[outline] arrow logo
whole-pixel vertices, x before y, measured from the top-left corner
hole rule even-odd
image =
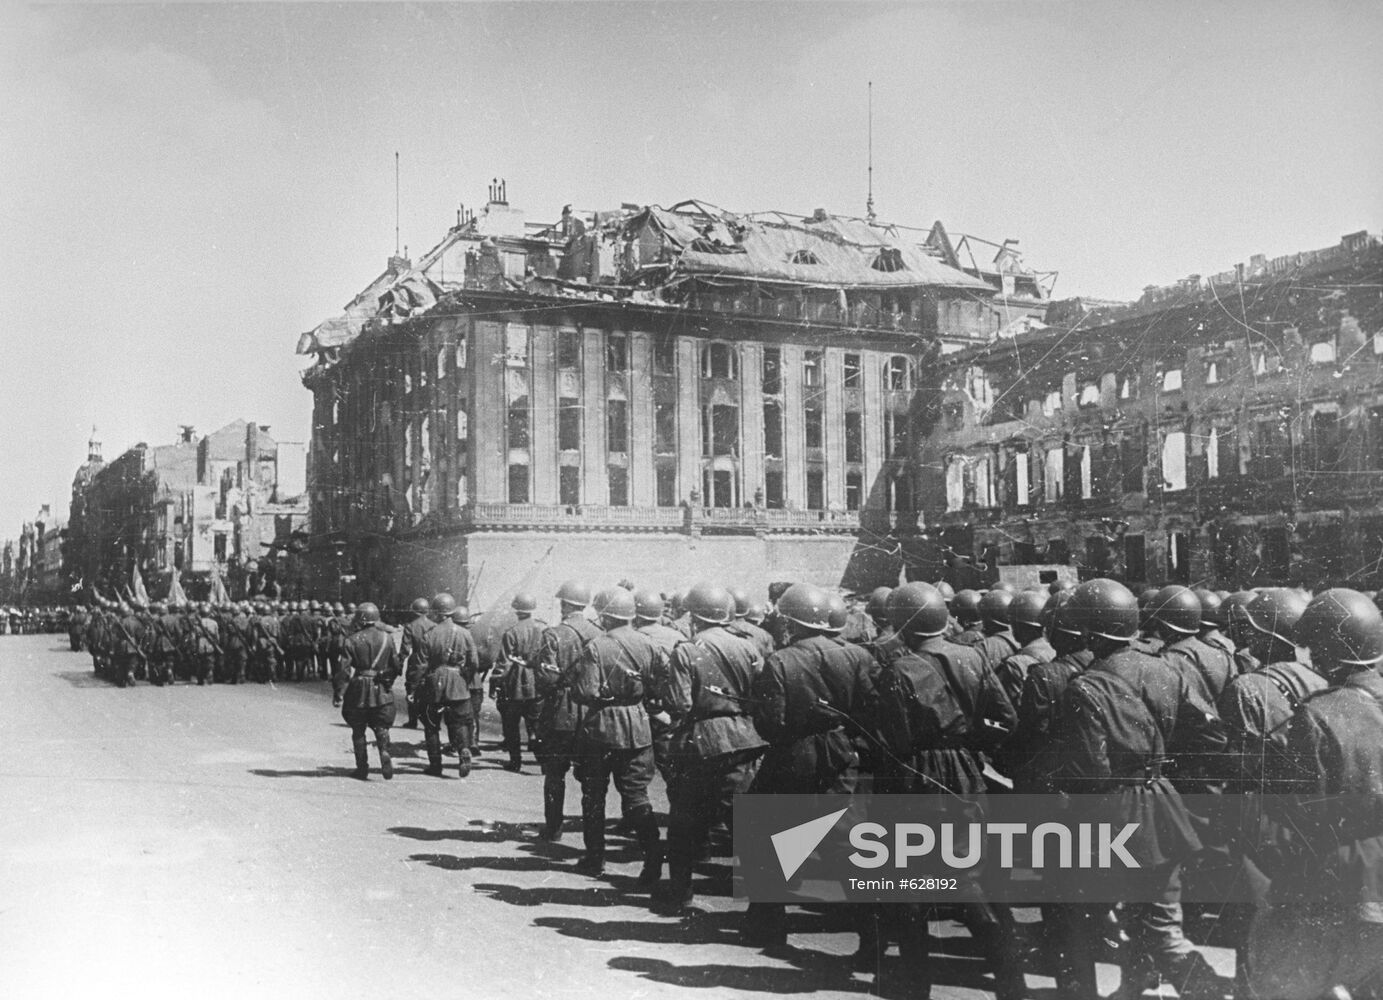
[[[790,880],[801,866],[845,813],[847,809],[843,808],[837,811],[773,834],[770,838],[778,857],[785,881]]]

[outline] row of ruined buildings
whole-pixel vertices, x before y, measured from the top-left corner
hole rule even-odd
[[[399,255],[336,315],[298,339],[313,404],[304,587],[396,604],[444,586],[481,606],[576,575],[612,583],[622,577],[669,588],[709,575],[762,590],[770,580],[805,578],[857,590],[906,577],[979,585],[1004,576],[1037,580],[1113,574],[1136,585],[1178,580],[1236,586],[1278,579],[1383,586],[1377,477],[1383,476],[1383,248],[1366,232],[1332,245],[1147,290],[1135,304],[1052,299],[1055,274],[1030,268],[1015,243],[828,214],[732,213],[700,201],[564,212],[557,221],[528,221],[497,180],[481,210],[460,210],[444,238],[415,261]]]
[[[59,514],[55,516],[50,505],[44,504],[33,520],[23,522],[18,536],[4,541],[0,548],[0,606],[20,605],[39,606],[53,605],[65,601],[67,592],[62,573],[62,552],[65,525]]]

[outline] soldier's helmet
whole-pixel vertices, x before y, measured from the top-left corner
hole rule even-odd
[[[464,625],[468,624],[471,618],[471,614],[469,608],[465,605],[458,604],[452,608],[450,615],[451,619],[459,625]]]
[[[1075,588],[1068,582],[1058,580],[1053,582],[1048,585],[1047,590],[1050,595],[1055,595],[1059,593],[1069,592]]]
[[[730,590],[709,582],[699,582],[688,591],[684,602],[687,612],[695,619],[708,624],[719,625],[727,624],[733,617],[736,604],[735,598]]]
[[[371,624],[380,621],[380,612],[378,607],[372,602],[364,602],[357,606],[356,613],[356,618],[363,624]]]
[[[1323,592],[1312,599],[1296,626],[1297,643],[1311,648],[1313,666],[1327,673],[1350,672],[1350,668],[1369,667],[1383,660],[1383,614],[1370,598],[1354,590],[1343,588],[1335,588]]]
[[[1016,625],[1021,624],[1039,628],[1043,627],[1043,613],[1049,601],[1049,595],[1044,592],[1026,591],[1014,596],[1007,609],[1009,623]]]
[[[745,620],[752,624],[759,625],[765,620],[767,613],[767,609],[764,604],[757,602],[752,602],[747,610],[745,614]]]
[[[356,604],[348,601],[345,607],[346,612],[350,614],[354,614],[356,610]]]
[[[1195,588],[1193,592],[1201,604],[1201,628],[1223,628],[1226,623],[1224,616],[1226,611],[1223,599],[1219,594],[1206,588]]]
[[[797,583],[789,586],[777,599],[777,611],[780,616],[787,620],[808,628],[818,630],[828,629],[830,625],[830,604],[829,595],[822,588],[806,583]]]
[[[444,592],[439,592],[431,599],[430,606],[431,611],[443,617],[448,616],[456,609],[457,603],[454,597],[450,593]]]
[[[842,595],[833,591],[827,591],[828,607],[828,622],[827,631],[833,633],[839,633],[844,630],[849,618],[849,609]]]
[[[949,618],[949,613],[944,596],[937,587],[921,582],[911,582],[892,590],[887,597],[885,609],[888,621],[898,633],[911,636],[932,637],[941,635],[945,632]]]
[[[951,603],[952,609],[958,621],[964,625],[970,625],[978,623],[981,617],[979,609],[980,594],[972,589],[964,589],[956,593]]]
[[[511,601],[511,609],[516,612],[527,613],[531,613],[535,611],[537,607],[537,601],[534,595],[524,591],[520,591],[515,594]]]
[[[881,586],[872,591],[866,603],[866,614],[875,621],[891,621],[888,616],[888,601],[893,592],[892,588]]]
[[[332,610],[335,615],[341,615],[345,614],[345,608],[343,604],[339,602],[335,602],[332,606]]]
[[[1168,585],[1157,592],[1148,609],[1151,620],[1183,635],[1193,635],[1200,631],[1201,623],[1201,602],[1193,591],[1186,587],[1178,585]]]
[[[1242,620],[1257,632],[1275,637],[1289,644],[1296,644],[1297,627],[1309,604],[1308,600],[1295,590],[1287,588],[1266,588],[1256,594],[1242,609]]]
[[[666,598],[666,608],[668,613],[674,618],[679,617],[683,614],[686,591],[678,589],[671,592]]]
[[[1010,606],[1014,600],[1014,594],[1008,590],[1002,590],[995,588],[984,594],[979,601],[978,608],[982,621],[987,625],[1008,625],[1010,620]]]
[[[661,617],[665,604],[661,595],[656,591],[649,588],[644,588],[636,591],[634,595],[637,619],[655,621]]]
[[[164,614],[168,612],[168,605],[162,602],[154,602],[149,609],[156,614]]]
[[[633,594],[620,586],[599,592],[592,601],[592,607],[601,618],[608,618],[627,622],[633,620],[636,615],[636,602]]]
[[[944,580],[940,580],[933,585],[936,590],[940,593],[948,606],[948,608],[956,596],[956,591],[950,583]]]
[[[1006,592],[1012,594],[1017,592],[1017,587],[1013,584],[1007,581],[998,581],[990,588],[990,592]]]
[[[728,592],[733,601],[734,605],[732,617],[743,617],[747,610],[750,603],[750,598],[748,593],[743,587],[729,587]]]
[[[420,614],[427,614],[431,608],[429,600],[423,597],[418,597],[413,600],[410,605],[410,609],[413,613]]]
[[[1130,640],[1137,635],[1139,626],[1139,611],[1137,599],[1128,588],[1113,580],[1102,578],[1081,583],[1075,590],[1071,599],[1072,620],[1079,624],[1083,633],[1118,641]]]
[[[1053,595],[1043,610],[1043,622],[1050,632],[1059,632],[1072,636],[1080,636],[1083,632],[1076,618],[1072,603],[1074,590],[1062,590]]]
[[[589,586],[576,580],[567,580],[560,585],[555,595],[560,602],[576,607],[583,608],[591,604],[591,591]]]

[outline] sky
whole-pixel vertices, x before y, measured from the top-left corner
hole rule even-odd
[[[183,423],[206,433],[241,416],[268,425],[280,440],[307,440],[311,397],[299,382],[296,336],[333,314],[382,269],[395,243],[394,152],[400,153],[400,237],[415,257],[443,236],[460,203],[482,205],[490,178],[506,178],[510,203],[549,220],[568,202],[586,210],[697,197],[729,209],[863,214],[866,193],[867,83],[873,81],[874,196],[881,219],[1019,242],[1031,266],[1059,272],[1055,294],[1134,299],[1143,286],[1225,269],[1249,257],[1332,245],[1346,232],[1383,229],[1383,111],[1376,54],[1383,49],[1383,3],[1351,2],[974,3],[228,4],[0,6],[0,264],[9,280],[0,339],[0,539],[16,535],[44,502],[63,513],[93,425],[109,459],[137,442],[170,443]]]

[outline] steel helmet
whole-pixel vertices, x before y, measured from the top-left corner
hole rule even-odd
[[[788,587],[777,599],[778,614],[783,618],[804,627],[817,630],[827,630],[830,626],[830,607],[829,596],[822,588],[806,583],[797,583]]]
[[[665,600],[666,610],[673,617],[680,617],[684,610],[683,604],[686,594],[685,590],[675,590],[666,596]]]
[[[1242,620],[1256,631],[1273,636],[1289,644],[1296,645],[1296,629],[1310,602],[1297,591],[1287,588],[1264,588],[1242,610]]]
[[[998,581],[990,588],[990,592],[1004,592],[1012,594],[1017,592],[1017,587],[1009,581]]]
[[[620,586],[599,592],[592,601],[592,606],[600,617],[626,621],[632,620],[636,615],[636,602],[633,594]]]
[[[752,602],[746,612],[745,620],[753,624],[758,625],[763,622],[767,614],[767,610],[764,604],[757,602]]]
[[[736,587],[727,588],[729,595],[734,600],[733,617],[743,617],[750,603],[750,599],[748,593],[743,587]]]
[[[844,599],[838,592],[827,592],[828,612],[828,625],[826,630],[833,633],[838,633],[843,631],[848,621],[849,609]]]
[[[1043,611],[1044,623],[1051,632],[1060,632],[1073,636],[1081,636],[1082,629],[1075,616],[1072,604],[1073,598],[1073,590],[1062,590],[1052,596]]]
[[[657,621],[661,616],[664,609],[665,603],[661,595],[656,591],[648,588],[644,588],[634,592],[636,618],[651,621]]]
[[[1044,592],[1025,591],[1014,597],[1006,610],[1009,622],[1014,625],[1022,624],[1041,629],[1044,623],[1043,613],[1049,601],[1049,595]]]
[[[730,590],[708,582],[701,582],[693,586],[686,594],[684,605],[688,613],[696,620],[715,625],[726,624],[733,618],[736,604],[734,596]]]
[[[450,615],[451,619],[459,625],[464,625],[470,622],[471,614],[467,606],[458,604],[451,610]]]
[[[555,595],[560,602],[573,606],[583,608],[591,604],[591,590],[587,585],[575,580],[567,580],[560,585]]]
[[[940,593],[945,601],[949,606],[956,596],[956,592],[950,583],[944,580],[940,580],[933,585],[936,590]]]
[[[356,608],[356,616],[359,621],[366,624],[374,623],[380,621],[380,612],[377,606],[371,602],[363,602]]]
[[[354,603],[348,602],[345,609],[347,613],[354,614],[356,610],[356,606]]]
[[[967,625],[978,623],[981,617],[979,609],[980,597],[979,593],[971,589],[965,589],[956,593],[951,604],[954,614],[961,623]]]
[[[1197,588],[1192,591],[1201,603],[1201,628],[1222,628],[1225,624],[1223,598],[1213,591],[1205,588]]]
[[[457,603],[453,595],[447,592],[440,592],[431,599],[430,606],[431,611],[443,617],[448,616],[456,609]]]
[[[1065,592],[1069,592],[1075,588],[1068,582],[1058,580],[1050,583],[1047,588],[1048,593],[1052,595]]]
[[[410,609],[413,612],[419,614],[427,614],[431,609],[431,605],[427,598],[422,597],[418,597],[411,602]]]
[[[888,616],[888,600],[893,592],[891,588],[881,586],[872,591],[866,603],[866,614],[876,621],[890,620]]]
[[[1201,615],[1201,602],[1190,589],[1179,585],[1168,585],[1157,592],[1148,608],[1150,620],[1183,635],[1193,635],[1200,631]]]
[[[516,612],[527,613],[531,613],[535,611],[537,607],[537,601],[534,595],[524,591],[520,591],[515,594],[511,601],[511,609]]]
[[[335,602],[332,606],[333,613],[337,615],[341,615],[345,614],[345,608],[343,604],[339,602]]]
[[[982,621],[987,625],[1008,625],[1010,620],[1010,606],[1015,599],[1013,593],[1008,590],[992,589],[981,597],[978,604],[978,608]]]
[[[892,590],[886,600],[886,612],[888,620],[896,631],[905,635],[928,637],[939,636],[945,632],[949,618],[949,614],[944,597],[937,588],[923,582],[911,582]]]
[[[1128,588],[1114,580],[1100,578],[1080,584],[1073,593],[1070,604],[1072,620],[1081,627],[1083,633],[1117,641],[1131,640],[1138,634],[1139,612],[1137,599]]]
[[[1314,667],[1327,671],[1340,666],[1364,667],[1378,663],[1383,657],[1383,612],[1364,594],[1345,588],[1334,588],[1321,593],[1311,600],[1296,627],[1297,642],[1310,648]]]

